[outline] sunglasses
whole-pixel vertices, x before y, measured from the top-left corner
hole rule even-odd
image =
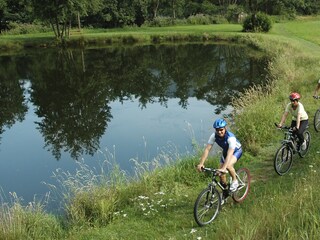
[[[224,130],[224,128],[219,128],[215,129],[216,132],[220,132]]]

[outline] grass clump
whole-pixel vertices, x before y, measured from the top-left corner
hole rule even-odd
[[[27,206],[23,206],[15,193],[11,193],[13,200],[12,204],[6,203],[2,203],[0,209],[0,239],[12,240],[17,239],[59,239],[63,237],[63,231],[61,223],[58,218],[52,215],[47,214],[44,209],[45,204],[42,204],[38,202],[30,202]]]

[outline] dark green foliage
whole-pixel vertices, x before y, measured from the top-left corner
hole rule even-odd
[[[267,15],[263,13],[254,13],[256,14],[252,14],[245,18],[243,25],[243,31],[246,32],[267,32],[271,29],[272,25],[272,23],[271,18]]]
[[[157,17],[152,20],[148,21],[147,20],[144,24],[144,26],[156,27],[160,27],[169,26],[175,25],[175,20],[173,18],[169,17]]]
[[[7,28],[8,28],[6,33],[9,34],[15,35],[22,34],[36,33],[47,32],[51,30],[51,28],[42,24],[33,23],[33,24],[22,23],[14,22],[9,22],[7,26]]]

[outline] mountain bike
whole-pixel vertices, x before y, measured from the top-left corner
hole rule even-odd
[[[313,123],[315,131],[318,132],[320,131],[320,108],[316,110],[314,117],[314,119]],[[315,99],[319,99],[320,97],[318,96],[314,96]]]
[[[281,145],[277,151],[275,155],[274,162],[274,168],[277,173],[281,176],[286,174],[291,169],[293,161],[293,155],[297,153],[302,158],[304,158],[308,152],[310,147],[311,139],[311,135],[309,131],[308,130],[308,125],[307,127],[303,134],[306,142],[305,149],[301,146],[299,150],[297,148],[298,140],[299,142],[297,135],[293,133],[293,129],[292,128],[287,126],[283,126],[279,128],[277,124],[275,122],[275,124],[278,129],[285,130],[284,134],[284,138],[281,142]]]
[[[236,171],[236,176],[239,183],[237,190],[233,192],[229,190],[231,181],[232,181],[231,176],[228,186],[224,186],[219,182],[219,177],[221,173],[216,169],[210,168],[203,168],[203,172],[211,173],[212,181],[208,185],[208,187],[202,190],[198,196],[195,202],[194,207],[194,216],[195,220],[199,226],[203,226],[208,224],[212,222],[218,215],[221,209],[222,204],[224,204],[230,195],[236,203],[242,202],[246,198],[249,191],[251,178],[249,170],[246,168],[241,168]],[[219,186],[220,192],[218,189]]]

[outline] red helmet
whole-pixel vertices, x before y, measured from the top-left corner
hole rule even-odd
[[[292,100],[299,100],[300,98],[300,94],[296,92],[294,92],[290,94],[289,99]]]

